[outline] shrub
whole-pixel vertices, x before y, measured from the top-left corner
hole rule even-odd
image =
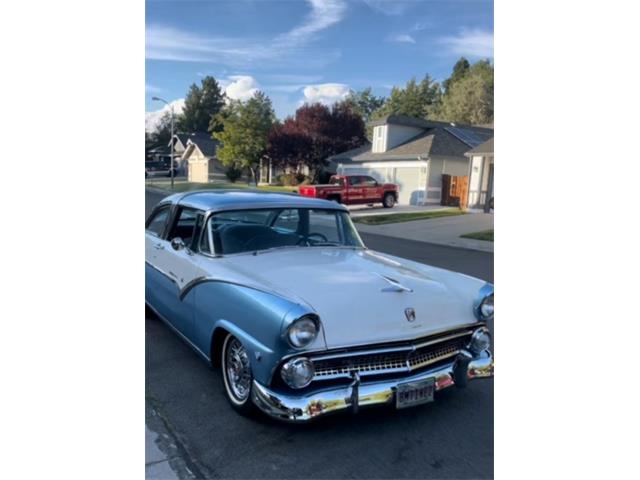
[[[234,166],[230,166],[232,167],[228,167],[225,173],[226,176],[231,183],[235,183],[238,179],[240,179],[242,175],[242,171],[241,169]]]
[[[295,180],[298,185],[303,183],[308,178],[302,173],[299,172],[295,174]]]
[[[283,173],[285,174],[278,175],[277,178],[278,183],[284,186],[293,186],[297,185],[297,183],[295,179],[295,175],[291,173]]]

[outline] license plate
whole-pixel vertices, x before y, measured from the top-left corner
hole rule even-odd
[[[429,378],[424,380],[401,384],[398,385],[396,395],[396,408],[400,409],[431,402],[434,400],[435,382],[435,378]]]

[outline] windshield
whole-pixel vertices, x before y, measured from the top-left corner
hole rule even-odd
[[[327,247],[364,247],[348,214],[344,211],[302,208],[279,208],[277,209],[261,209],[230,211],[215,213],[209,218],[200,249],[208,253],[223,254],[231,254],[264,250],[283,247],[296,247],[305,248],[322,246]]]

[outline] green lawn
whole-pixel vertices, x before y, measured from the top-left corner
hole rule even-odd
[[[470,233],[468,234],[461,235],[461,237],[466,238],[481,240],[493,242],[494,240],[494,230],[492,229],[490,230]]]
[[[432,211],[403,213],[392,214],[376,215],[357,217],[353,218],[354,222],[370,225],[378,225],[394,223],[421,220],[466,214],[464,212],[456,208],[452,208],[450,209],[445,209]]]
[[[182,192],[194,190],[211,189],[255,189],[255,186],[250,186],[245,183],[195,183],[183,181],[178,181],[174,183],[174,192]],[[265,186],[258,186],[257,189],[261,191],[266,191],[292,193],[297,193],[297,187],[289,186],[278,186],[269,185]],[[149,181],[145,182],[145,185],[150,187],[162,189],[171,192],[170,180],[162,180],[160,181]]]

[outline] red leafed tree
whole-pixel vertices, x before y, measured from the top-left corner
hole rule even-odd
[[[360,115],[354,112],[349,104],[345,102],[335,103],[331,108],[321,104],[305,104],[296,111],[295,116],[286,118],[284,122],[276,126],[271,130],[268,141],[268,156],[275,165],[296,169],[306,164],[313,173],[314,181],[328,164],[327,157],[360,146],[366,141],[364,123]]]

